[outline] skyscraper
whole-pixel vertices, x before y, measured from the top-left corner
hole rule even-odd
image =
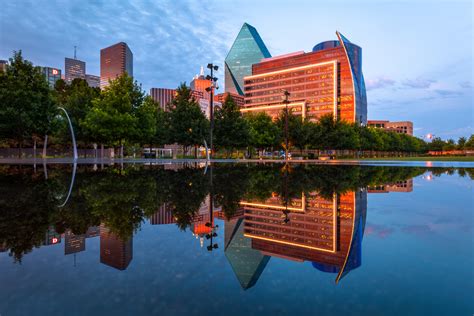
[[[57,80],[61,79],[61,69],[49,67],[40,67],[42,72],[46,79],[50,87],[53,88]]]
[[[207,79],[204,75],[204,71],[202,65],[200,69],[200,74],[195,76],[191,82],[190,84],[190,88],[194,91],[199,91],[203,93],[203,98],[208,100],[210,96],[209,92],[205,90],[211,86],[211,81]]]
[[[69,83],[74,79],[78,78],[82,79],[86,79],[86,63],[83,61],[76,59],[69,58],[65,58],[65,80],[68,84]]]
[[[159,103],[160,107],[164,110],[165,110],[167,105],[172,101],[176,94],[176,89],[160,88],[151,88],[150,91],[150,95],[154,101]]]
[[[282,101],[283,89],[290,92],[288,108],[291,114],[298,115],[314,121],[319,119],[322,115],[331,114],[335,117],[350,122],[367,123],[367,102],[364,78],[362,72],[362,48],[350,42],[340,33],[336,32],[338,40],[327,41],[314,46],[312,52],[305,53],[303,51],[265,59],[258,63],[253,65],[251,75],[245,77],[245,105],[241,112],[262,111],[275,117],[287,106]]]
[[[125,270],[130,263],[133,257],[133,236],[129,236],[126,240],[110,231],[111,230],[101,223],[100,230],[100,262],[107,265],[115,268],[119,270]]]
[[[101,90],[107,86],[108,86],[109,80],[112,80],[126,72],[129,76],[133,77],[133,55],[130,49],[127,44],[123,42],[118,43],[103,49],[100,52],[100,84]]]
[[[87,82],[90,87],[100,87],[100,77],[98,76],[87,74],[86,73],[85,78]]]
[[[0,60],[0,71],[6,71],[6,68],[8,64],[8,61],[6,60]]]
[[[244,95],[244,77],[252,74],[252,65],[259,62],[263,58],[267,58],[271,57],[269,52],[263,41],[255,28],[247,23],[244,23],[235,40],[225,60],[225,92],[227,92]]]

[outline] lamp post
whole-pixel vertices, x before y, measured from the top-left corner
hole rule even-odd
[[[211,85],[207,88],[206,87],[206,91],[210,93],[210,102],[209,100],[210,108],[209,118],[210,120],[210,150],[209,159],[212,159],[213,155],[213,139],[214,117],[214,106],[213,102],[214,94],[214,88],[217,88],[217,85],[216,85],[218,78],[213,76],[213,71],[217,71],[218,70],[218,66],[211,63],[210,62],[207,66],[208,69],[210,69],[210,75],[206,75],[206,79],[211,81]]]
[[[282,91],[284,94],[283,98],[283,102],[285,105],[285,159],[287,162],[288,158],[288,143],[289,145],[288,137],[289,139],[288,132],[288,117],[289,113],[288,112],[288,108],[290,92],[287,90],[282,90]]]

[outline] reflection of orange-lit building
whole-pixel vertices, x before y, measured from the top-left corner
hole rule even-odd
[[[321,198],[317,193],[312,193],[299,199],[292,199],[287,206],[280,198],[274,197],[263,203],[258,203],[245,201],[241,203],[245,209],[244,236],[251,239],[252,248],[260,251],[263,255],[283,258],[296,261],[312,261],[314,267],[320,270],[328,272],[338,272],[337,281],[346,273],[360,265],[360,241],[361,241],[367,202],[365,190],[334,195],[332,199]],[[284,218],[289,219],[285,224]],[[285,212],[289,213],[285,217]]]
[[[414,191],[413,190],[413,179],[409,179],[409,180],[402,181],[398,181],[393,183],[385,184],[370,186],[368,188],[368,193],[380,193],[397,192],[401,192],[405,193]]]
[[[119,270],[124,270],[127,268],[133,257],[133,236],[130,236],[127,241],[112,233],[103,223],[100,227],[100,262],[107,265],[115,268]]]

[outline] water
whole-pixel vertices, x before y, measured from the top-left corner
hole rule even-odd
[[[0,167],[0,315],[136,315],[149,314],[172,315],[252,315],[257,314],[280,315],[471,315],[474,310],[473,183],[474,169],[379,166],[359,166],[267,165],[219,164],[211,168],[200,165],[134,165],[114,166],[78,165],[75,169],[69,165],[49,165],[45,168],[13,165]]]

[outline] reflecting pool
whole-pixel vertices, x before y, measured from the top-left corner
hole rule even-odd
[[[426,168],[422,167],[252,164],[217,164],[210,166],[199,164],[126,164],[122,165],[0,165],[0,315],[204,315],[408,315],[471,315],[474,311],[473,181],[474,168]]]

